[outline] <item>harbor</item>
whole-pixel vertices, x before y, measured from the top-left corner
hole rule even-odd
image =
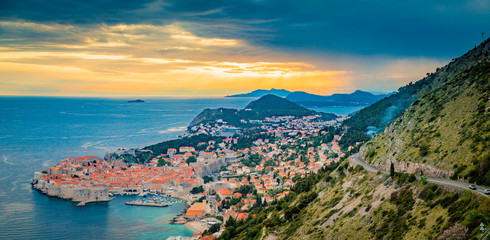
[[[159,207],[167,207],[170,205],[163,203],[152,203],[144,202],[140,202],[134,201],[136,202],[125,202],[125,205],[142,206]]]
[[[160,207],[166,207],[170,206],[174,203],[176,203],[176,200],[172,198],[165,195],[158,195],[160,194],[150,196],[149,198],[148,194],[140,194],[138,199],[129,202],[125,202],[125,205],[138,206]]]

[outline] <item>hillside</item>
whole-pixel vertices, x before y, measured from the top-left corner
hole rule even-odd
[[[428,73],[426,77],[414,83],[409,84],[400,88],[397,93],[383,99],[362,110],[351,118],[344,122],[343,126],[348,129],[340,145],[345,149],[350,145],[354,145],[356,142],[369,140],[368,135],[372,136],[381,131],[389,124],[404,113],[407,108],[418,99],[448,83],[453,81],[458,74],[476,65],[490,61],[489,48],[490,43],[489,40],[460,57],[455,59],[447,65],[441,68],[437,68],[434,73]]]
[[[249,103],[243,110],[219,108],[217,109],[206,109],[202,112],[190,123],[189,127],[191,127],[202,123],[213,122],[219,119],[223,120],[234,126],[241,126],[244,124],[239,120],[262,120],[266,117],[277,116],[295,116],[299,117],[311,115],[321,115],[326,120],[331,120],[337,118],[336,114],[320,113],[307,109],[281,97],[269,94]]]
[[[379,100],[389,96],[389,94],[385,94],[375,95],[368,92],[358,90],[349,94],[335,94],[328,96],[324,96],[316,95],[304,92],[294,92],[288,95],[286,98],[287,99],[303,106],[314,107],[343,106],[341,107],[350,106],[364,106],[369,105]]]
[[[257,215],[227,228],[220,239],[436,239],[459,226],[462,230],[453,232],[464,235],[462,239],[476,239],[483,233],[478,229],[481,222],[488,223],[490,219],[490,199],[467,191],[449,192],[437,186],[404,174],[396,174],[393,179],[388,175],[368,173],[359,166],[354,168],[349,166],[344,162],[338,168],[334,165],[324,169],[317,174],[308,177],[299,182],[294,188],[294,193],[266,207],[257,207],[251,211]]]
[[[452,74],[445,84],[420,98],[409,107],[402,116],[366,144],[362,152],[372,164],[383,166],[387,170],[390,162],[394,162],[399,169],[408,172],[419,173],[424,170],[424,174],[447,178],[452,177],[455,179],[462,178],[470,182],[479,184],[490,185],[490,91],[490,61],[483,62],[464,71]]]
[[[231,95],[225,96],[228,97],[261,97],[267,95],[267,94],[271,94],[282,97],[285,97],[291,93],[292,92],[282,89],[275,89],[273,88],[269,90],[258,89],[251,92],[242,94]]]
[[[251,102],[245,107],[245,111],[248,111],[254,114],[261,115],[274,115],[278,116],[282,115],[301,116],[315,114],[315,112],[285,99],[271,94],[264,96],[257,100]]]

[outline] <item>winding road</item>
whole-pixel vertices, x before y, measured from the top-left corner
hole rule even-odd
[[[437,184],[441,184],[456,187],[467,190],[471,190],[469,188],[471,184],[456,181],[445,179],[426,177],[426,181]],[[376,173],[380,170],[371,166],[361,160],[360,159],[360,153],[357,153],[350,156],[349,159],[350,162],[357,165],[361,165],[363,168],[369,172]],[[478,186],[474,185],[476,186],[476,190],[472,190],[470,191],[483,195],[481,196],[490,197],[490,195],[486,195],[485,192],[486,188],[482,186]],[[382,172],[385,174],[389,174],[389,172],[385,171]],[[421,176],[417,176],[417,180],[421,178]]]

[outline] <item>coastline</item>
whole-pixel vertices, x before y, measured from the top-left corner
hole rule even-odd
[[[197,233],[202,233],[209,228],[202,226],[200,222],[198,221],[190,221],[186,223],[185,222],[184,226],[193,231]]]
[[[84,207],[76,207],[77,202],[54,195],[49,195],[36,188],[31,188],[32,172],[40,171],[52,166],[68,156],[97,155],[103,157],[106,152],[116,150],[115,146],[141,148],[165,140],[176,139],[179,133],[173,131],[161,133],[157,132],[174,127],[175,122],[188,122],[201,111],[201,105],[212,107],[226,106],[233,107],[243,106],[248,100],[211,99],[207,100],[191,101],[185,112],[181,112],[181,101],[162,99],[151,99],[151,104],[128,106],[117,99],[95,99],[79,98],[75,99],[53,98],[37,98],[28,105],[24,105],[26,97],[9,97],[1,101],[13,109],[6,111],[5,117],[7,120],[4,143],[17,146],[4,152],[6,164],[2,169],[3,196],[0,202],[5,208],[1,215],[5,217],[0,221],[6,231],[0,232],[0,239],[12,239],[20,236],[26,238],[64,238],[84,234],[87,238],[102,239],[116,239],[127,238],[128,234],[136,233],[141,230],[149,234],[153,228],[145,228],[147,223],[134,221],[129,212],[144,212],[149,210],[136,208],[119,204],[127,196],[114,195],[115,199],[110,202],[89,203]],[[168,224],[171,219],[183,213],[180,207],[165,218],[164,222],[158,221],[161,216],[153,216],[155,227]],[[35,128],[25,131],[25,126],[14,124],[11,119],[29,124],[33,121],[44,128]],[[175,234],[192,231],[183,226],[166,225]],[[115,126],[106,124],[114,119],[115,114],[125,114],[126,118],[120,118],[122,125]],[[121,218],[131,222],[131,226],[127,226],[122,222],[108,222],[107,218]],[[117,137],[109,138],[105,136],[136,134],[130,140]],[[145,121],[145,128],[156,129],[156,131],[138,133],[143,127],[141,122]],[[161,117],[161,114],[171,114],[177,119],[171,121]],[[114,231],[102,231],[100,227],[109,223]],[[70,127],[74,122],[81,128],[74,128],[70,131],[59,131]],[[155,233],[156,238],[165,239],[171,235]],[[40,113],[45,114],[46,118],[33,119],[32,116]],[[10,193],[10,189],[22,189],[27,186],[30,191],[19,191]],[[84,229],[72,227],[77,225],[85,225]],[[83,218],[77,217],[77,213],[88,216]],[[58,124],[53,124],[53,119],[58,119]],[[86,114],[102,112],[108,114]],[[46,132],[50,132],[50,138],[46,137]],[[86,107],[84,109],[76,108],[82,105]],[[142,112],[146,114],[134,114]],[[113,211],[108,209],[118,209]]]

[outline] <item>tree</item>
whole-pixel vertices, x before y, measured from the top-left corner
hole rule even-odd
[[[195,162],[197,162],[197,160],[195,156],[189,156],[191,157],[187,158],[186,163],[189,164]]]
[[[231,217],[229,218],[228,219],[225,224],[225,227],[232,227],[233,225],[233,228],[236,224],[235,218]]]
[[[163,158],[161,159],[159,159],[158,162],[157,167],[160,167],[166,165],[170,165],[170,162],[165,161]]]
[[[192,189],[191,189],[190,193],[192,194],[196,194],[204,192],[203,186],[198,186],[200,187],[195,187]]]
[[[206,229],[203,233],[203,236],[212,235],[214,233],[218,232],[220,229],[220,225],[221,224],[217,223],[212,225],[211,226],[207,231]]]
[[[213,177],[207,176],[203,176],[202,179],[203,177],[204,184],[209,183],[207,182],[212,182],[213,181]]]
[[[395,171],[393,162],[390,162],[390,176],[393,178],[395,174]]]
[[[232,198],[230,201],[230,205],[232,205],[232,206],[237,204],[241,202],[241,198]]]

